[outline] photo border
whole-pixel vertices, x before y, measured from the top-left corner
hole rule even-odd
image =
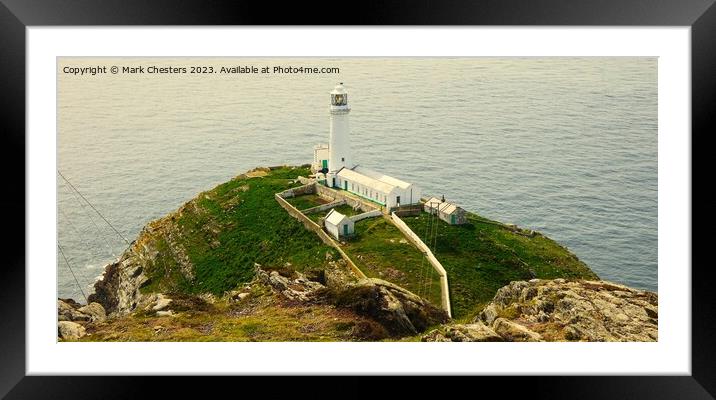
[[[2,166],[6,172],[3,200],[6,225],[5,249],[12,249],[10,260],[0,269],[0,397],[7,393],[10,398],[54,397],[105,397],[108,391],[115,396],[124,391],[126,394],[136,379],[126,377],[25,377],[25,207],[26,26],[70,26],[70,25],[269,25],[301,22],[300,24],[325,25],[324,12],[331,9],[340,18],[333,19],[346,24],[424,25],[583,25],[691,26],[692,65],[692,214],[700,215],[698,226],[708,228],[714,219],[705,206],[693,202],[695,190],[706,191],[707,187],[693,185],[710,170],[702,157],[699,166],[693,151],[705,151],[706,146],[698,146],[708,133],[716,108],[716,7],[712,1],[654,0],[646,8],[641,0],[563,1],[565,0],[458,2],[398,1],[379,7],[370,3],[344,9],[335,4],[291,2],[280,8],[267,2],[231,2],[229,5],[208,5],[201,1],[176,2],[157,0],[148,3],[136,0],[111,1],[0,0],[0,73],[7,85],[0,99],[3,126]],[[540,394],[551,398],[713,398],[716,374],[712,334],[716,318],[716,306],[710,294],[713,273],[708,262],[692,268],[692,375],[679,377],[517,377],[523,383],[516,385],[503,378],[504,385],[517,394],[521,389],[533,396]],[[692,224],[692,256],[703,253],[710,234],[697,235]],[[694,244],[701,244],[701,253],[693,253]]]

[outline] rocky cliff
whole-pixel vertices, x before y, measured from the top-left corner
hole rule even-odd
[[[253,279],[255,262],[271,267],[280,267],[289,262],[297,269],[324,268],[327,262],[325,255],[334,251],[285,213],[272,197],[274,193],[299,184],[294,178],[309,173],[305,167],[277,167],[273,168],[259,168],[240,175],[210,191],[201,193],[175,211],[146,225],[136,239],[117,261],[107,266],[102,279],[95,284],[95,291],[88,300],[102,304],[109,314],[123,315],[135,310],[143,295],[153,293],[213,294],[219,295]]]
[[[273,194],[300,185],[298,178],[309,173],[306,167],[257,168],[203,193],[166,216],[148,224],[117,261],[107,266],[85,308],[69,300],[58,302],[59,336],[66,340],[281,340],[403,340],[420,339],[433,341],[538,340],[656,340],[658,312],[656,294],[596,280],[596,275],[570,252],[552,240],[470,214],[470,225],[441,227],[437,253],[448,269],[454,312],[459,310],[460,318],[473,320],[470,324],[448,324],[446,314],[409,285],[412,280],[399,277],[419,277],[420,252],[414,251],[418,258],[410,259],[410,244],[392,237],[387,223],[368,225],[362,241],[341,244],[367,270],[368,279],[357,279],[334,248],[327,245],[282,209]],[[407,222],[421,228],[421,218],[410,218]]]
[[[329,267],[320,273],[305,274],[287,269],[265,270],[257,264],[255,277],[252,281],[219,297],[208,294],[198,295],[152,293],[141,295],[132,313],[105,318],[103,308],[97,302],[85,307],[67,300],[58,300],[58,314],[62,320],[58,326],[58,337],[63,340],[124,341],[355,341],[395,339],[414,336],[429,327],[447,322],[448,318],[444,311],[402,288],[378,279],[356,279],[341,259],[330,263]]]
[[[423,337],[423,341],[658,341],[658,297],[656,293],[633,289],[625,286],[604,281],[572,280],[557,279],[551,280],[534,279],[529,281],[516,281],[498,290],[494,298],[472,323],[449,325],[433,331]]]

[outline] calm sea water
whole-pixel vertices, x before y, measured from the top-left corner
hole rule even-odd
[[[301,66],[340,67],[340,74],[190,75],[121,75],[74,76],[58,74],[58,168],[130,242],[147,222],[172,211],[195,195],[255,166],[310,163],[314,144],[328,141],[328,93],[339,80],[349,89],[352,146],[355,162],[422,185],[424,194],[441,195],[487,217],[539,230],[568,247],[604,279],[657,291],[657,58],[567,58],[273,59],[60,59],[59,66],[117,65],[200,66]],[[59,241],[86,293],[107,264],[127,245],[58,178]],[[62,257],[58,266],[59,296],[81,299],[81,295]]]

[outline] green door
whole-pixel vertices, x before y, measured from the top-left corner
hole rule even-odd
[[[455,222],[455,215],[453,215],[455,214],[451,215],[451,224],[453,224],[454,226]]]
[[[347,183],[349,182],[345,181],[344,182],[344,190],[348,190],[347,187],[348,186]]]
[[[349,225],[345,224],[343,226],[343,235],[346,236],[348,235],[348,226]]]
[[[327,169],[328,167],[328,160],[322,160],[322,167],[323,169]]]

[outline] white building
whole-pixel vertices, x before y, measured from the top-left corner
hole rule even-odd
[[[327,232],[336,239],[347,236],[353,235],[354,231],[354,221],[334,209],[332,209],[327,215],[324,220],[324,226]]]
[[[319,145],[314,147],[313,172],[325,170],[326,174],[318,173],[317,177],[319,181],[324,181],[327,186],[345,190],[377,203],[389,209],[406,205],[419,204],[421,196],[421,189],[415,185],[354,164],[351,157],[348,116],[350,109],[348,102],[348,93],[341,82],[331,92],[330,116],[331,116],[329,145]]]
[[[326,144],[320,144],[315,146],[314,147],[314,158],[312,166],[312,172],[317,173],[315,172],[323,171],[327,172],[328,170],[329,150],[329,146]]]
[[[457,225],[467,223],[467,218],[465,210],[453,203],[442,200],[435,197],[432,197],[424,202],[424,211],[433,214],[437,214],[440,219],[452,225]]]
[[[337,173],[336,177],[335,186],[354,194],[377,203],[389,209],[403,205],[418,204],[421,196],[420,188],[412,184],[357,165],[353,169],[344,168]]]

